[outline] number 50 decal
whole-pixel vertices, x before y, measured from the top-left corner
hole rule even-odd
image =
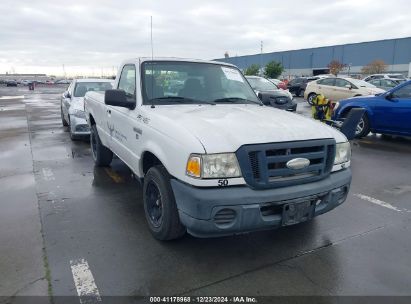
[[[219,180],[218,181],[218,186],[223,187],[228,186],[228,180],[226,179],[221,179]]]

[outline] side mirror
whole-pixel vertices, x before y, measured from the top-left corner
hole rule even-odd
[[[124,90],[115,89],[105,90],[105,104],[114,106],[127,108],[130,109],[134,109],[136,106],[136,100],[132,101],[128,100],[126,94]]]
[[[352,88],[352,86],[348,84],[346,85],[345,86],[345,87],[351,90]]]
[[[387,100],[392,101],[393,99],[393,93],[391,92],[389,93],[387,93],[385,97]]]
[[[64,94],[65,98],[71,99],[71,95],[67,90]]]

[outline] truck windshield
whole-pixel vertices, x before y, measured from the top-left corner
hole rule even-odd
[[[143,104],[167,105],[170,104],[180,104],[184,103],[191,104],[249,103],[256,104],[260,104],[259,100],[239,70],[235,68],[218,64],[189,62],[169,61],[149,61],[142,64],[142,82]]]

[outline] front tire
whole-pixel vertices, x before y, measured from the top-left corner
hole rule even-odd
[[[108,148],[106,147],[102,144],[97,131],[96,125],[92,125],[91,127],[90,134],[90,142],[92,153],[93,158],[96,166],[101,167],[105,167],[109,166],[112,161],[113,155],[112,151]]]
[[[309,104],[312,106],[314,103],[314,98],[318,95],[315,93],[310,93],[307,98],[308,105]]]
[[[149,229],[153,236],[159,240],[172,240],[182,237],[186,231],[185,227],[181,224],[175,200],[174,194],[171,187],[170,180],[170,176],[163,166],[159,165],[150,168],[144,178],[143,193],[143,197],[145,214]]]
[[[364,114],[359,123],[356,129],[356,133],[355,137],[358,138],[366,137],[370,132],[370,123],[367,114]]]
[[[61,116],[62,124],[65,128],[66,127],[68,126],[68,122],[65,120],[62,107],[61,105]]]
[[[355,138],[359,138],[366,137],[370,132],[370,124],[369,119],[366,113],[365,112],[363,116],[361,119],[356,128],[355,134]],[[343,117],[346,118],[349,112],[346,112]]]

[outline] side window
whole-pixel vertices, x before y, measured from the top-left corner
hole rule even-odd
[[[411,84],[408,85],[403,87],[393,92],[393,97],[396,98],[407,99],[411,99]]]
[[[379,85],[380,87],[380,80],[376,79],[369,81],[369,83],[378,87]],[[384,85],[383,83],[382,85]]]
[[[324,78],[316,82],[319,84],[322,85],[333,86],[334,84],[335,78]]]
[[[395,87],[396,85],[397,84],[393,81],[388,79],[381,79],[381,85],[385,87]]]
[[[135,65],[125,65],[121,73],[119,82],[118,87],[118,89],[124,90],[126,93],[127,99],[135,101],[136,99],[136,72]]]
[[[347,85],[352,85],[349,82],[343,79],[341,79],[337,78],[335,81],[335,86],[338,87],[342,87],[342,88],[346,86]]]

